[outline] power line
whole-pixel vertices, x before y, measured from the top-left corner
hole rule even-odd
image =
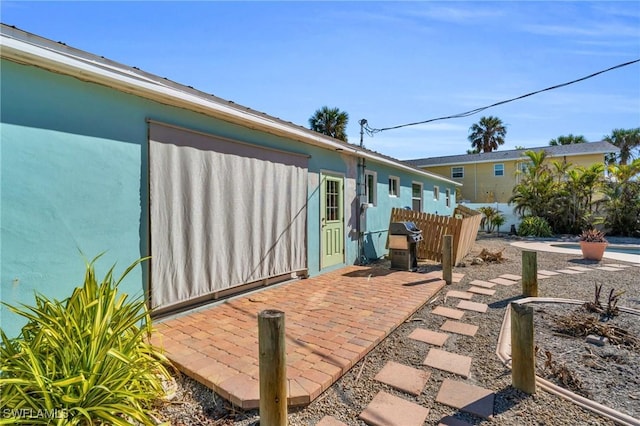
[[[547,91],[553,90],[583,81],[616,69],[628,66],[640,62],[640,58],[635,60],[631,61],[614,66],[591,74],[568,82],[552,86],[513,98],[494,103],[490,105],[478,108],[472,110],[457,114],[416,122],[378,129],[369,127],[366,123],[364,129],[370,137],[374,135],[374,134],[379,132],[401,128],[443,120],[450,119],[467,117],[478,113],[487,109],[515,101]]]

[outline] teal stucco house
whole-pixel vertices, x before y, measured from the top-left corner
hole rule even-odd
[[[375,152],[325,136],[293,124],[142,71],[5,25],[1,28],[1,299],[8,304],[32,303],[34,291],[63,300],[82,279],[85,259],[106,252],[98,264],[100,275],[116,262],[116,274],[141,256],[152,258],[123,281],[121,289],[134,296],[143,295],[158,314],[180,310],[255,286],[300,276],[315,275],[350,264],[384,256],[391,208],[400,206],[443,215],[454,214],[456,182]],[[15,336],[22,325],[17,317],[2,306],[2,330]]]

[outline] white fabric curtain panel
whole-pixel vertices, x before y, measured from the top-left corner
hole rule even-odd
[[[306,213],[308,157],[227,140],[150,121],[149,128],[150,218],[151,238],[151,306],[156,309],[164,309],[206,296],[216,291],[306,269]]]

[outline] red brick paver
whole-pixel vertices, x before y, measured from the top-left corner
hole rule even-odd
[[[174,365],[184,373],[217,392],[221,396],[244,409],[250,409],[259,407],[257,314],[267,308],[285,311],[285,327],[289,392],[288,399],[289,405],[305,405],[317,397],[440,290],[446,284],[432,273],[425,274],[357,266],[351,266],[315,277],[291,282],[250,295],[243,296],[157,323],[152,342],[163,348]]]

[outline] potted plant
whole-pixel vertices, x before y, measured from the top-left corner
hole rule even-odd
[[[595,229],[589,229],[583,231],[579,237],[581,249],[584,259],[600,261],[608,244],[608,243],[603,232]]]

